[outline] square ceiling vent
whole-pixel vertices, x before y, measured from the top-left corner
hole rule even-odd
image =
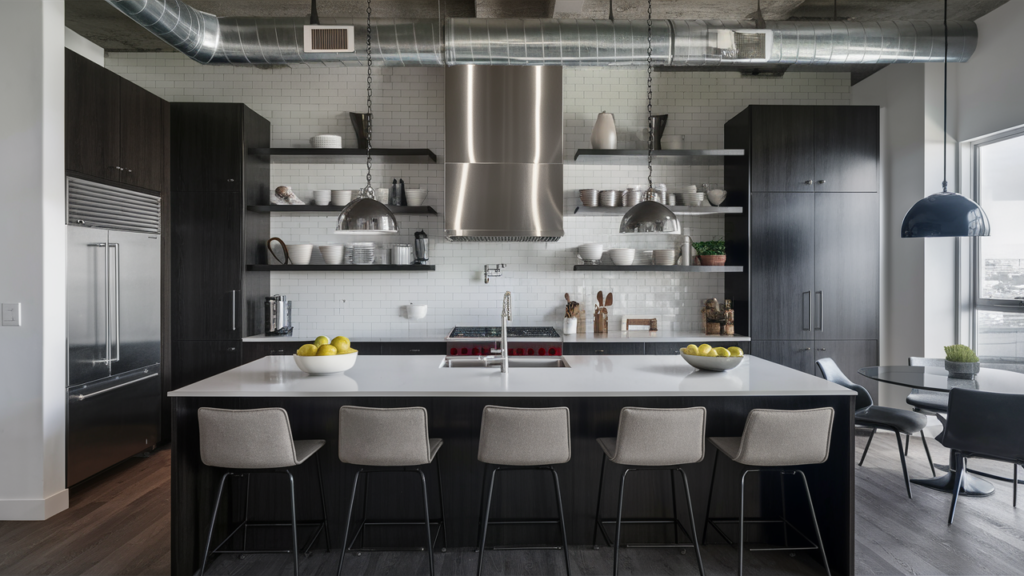
[[[710,52],[721,57],[723,61],[766,62],[772,53],[773,31],[762,29],[743,29],[739,30],[719,29],[710,32],[708,36]]]
[[[304,52],[309,53],[335,53],[354,52],[354,26],[304,25]]]

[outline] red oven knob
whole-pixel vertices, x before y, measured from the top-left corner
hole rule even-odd
[[[469,355],[469,349],[465,347],[464,346],[461,350],[461,354],[464,355]]]
[[[525,352],[523,348],[518,348],[515,350],[515,354],[519,356],[521,356],[525,355]]]
[[[528,356],[533,356],[535,353],[534,349],[532,348],[528,348],[527,353]]]
[[[544,348],[540,348],[539,350],[538,348],[538,355],[541,356],[545,356],[547,353],[545,349]]]
[[[560,356],[562,355],[562,349],[561,347],[557,347],[553,349],[555,350],[555,355]]]
[[[454,356],[458,355],[458,349],[454,347],[453,346],[450,350],[450,355]]]
[[[551,347],[548,352],[550,356],[555,356],[560,355],[557,351],[558,349],[554,347]]]
[[[476,356],[480,355],[480,349],[477,347],[473,347],[472,350],[472,355]]]

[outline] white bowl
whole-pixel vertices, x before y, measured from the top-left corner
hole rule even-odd
[[[319,206],[327,206],[331,202],[332,194],[332,190],[313,190],[313,195],[314,203]]]
[[[743,361],[744,357],[740,356],[736,357],[711,357],[691,355],[686,355],[679,352],[683,359],[692,366],[700,370],[720,372],[732,369],[736,367]]]
[[[635,258],[636,249],[613,249],[608,251],[611,259],[614,264],[620,266],[625,266],[632,265]]]
[[[603,244],[584,244],[579,246],[578,251],[580,257],[585,260],[600,260],[604,252]]]
[[[655,265],[674,265],[677,251],[668,249],[653,250],[652,260]]]
[[[288,253],[292,264],[301,265],[308,265],[311,259],[313,246],[312,244],[297,244],[288,246]]]
[[[695,207],[701,205],[704,199],[704,193],[693,193],[685,192],[681,194],[683,201],[684,206]]]
[[[331,190],[331,204],[338,206],[344,206],[351,202],[354,191],[352,190]]]
[[[340,135],[326,134],[322,134],[310,138],[310,143],[313,148],[342,148],[342,138]]]
[[[339,245],[328,245],[326,246],[318,246],[319,250],[324,260],[325,264],[334,265],[338,265],[342,263],[343,257],[343,246]]]
[[[407,315],[409,319],[421,319],[427,316],[428,309],[428,305],[417,305],[411,304],[407,306]]]
[[[719,189],[715,189],[708,192],[707,197],[710,203],[715,206],[718,206],[722,204],[726,198],[727,192],[723,190]]]
[[[311,375],[315,375],[330,374],[344,372],[352,368],[355,364],[358,356],[358,352],[354,352],[349,354],[342,354],[331,356],[305,356],[293,355],[294,360],[299,369]]]
[[[405,191],[407,203],[410,206],[420,206],[424,203],[427,193],[427,189],[408,189]]]

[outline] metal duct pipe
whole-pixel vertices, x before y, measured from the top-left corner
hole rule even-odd
[[[321,25],[350,25],[355,27],[355,52],[304,52],[303,28],[309,21],[304,18],[219,17],[192,8],[180,0],[106,0],[114,7],[176,49],[202,64],[267,65],[318,64],[340,66],[366,66],[365,45],[359,39],[365,37],[366,20],[321,18]],[[375,19],[372,25],[373,40],[372,47],[374,64],[382,66],[443,66],[444,60],[440,23],[436,20],[424,19],[409,20]]]
[[[441,25],[435,20],[376,20],[373,25],[374,64],[385,66],[433,66],[470,64],[594,66],[644,65],[647,59],[647,21],[449,18],[442,37]],[[720,31],[757,31],[752,21],[716,21],[654,20],[652,61],[659,66],[880,64],[941,61],[943,53],[942,22],[838,22],[786,21],[765,23],[772,36],[771,48],[760,58],[748,58],[714,49]],[[221,18],[192,8],[180,0],[107,0],[111,5],[195,61],[205,64],[274,65],[309,64],[365,66],[365,53],[356,40],[356,52],[307,53],[303,47],[304,18]],[[977,26],[970,22],[950,22],[950,62],[965,62],[977,45]],[[353,25],[359,39],[366,21],[323,19],[322,24]]]

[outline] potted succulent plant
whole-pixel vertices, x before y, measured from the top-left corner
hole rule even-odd
[[[946,353],[945,362],[945,368],[951,378],[966,379],[973,380],[975,376],[980,370],[980,362],[978,357],[972,349],[964,345],[952,345],[944,347]]]
[[[724,266],[726,261],[725,248],[725,243],[723,239],[712,239],[712,240],[694,243],[692,248],[697,252],[701,265],[710,266]]]

